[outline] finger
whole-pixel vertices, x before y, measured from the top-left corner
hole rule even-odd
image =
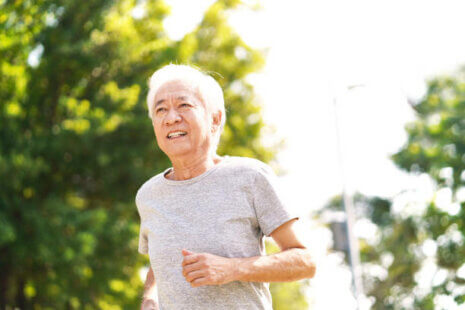
[[[185,277],[189,272],[197,270],[201,270],[202,268],[202,266],[200,262],[195,262],[197,263],[188,264],[190,265],[183,266],[183,267],[182,273]]]
[[[191,287],[197,287],[203,285],[208,285],[208,282],[206,277],[201,277],[196,279],[191,282],[190,281]]]
[[[195,253],[186,249],[182,249],[182,253],[184,256],[189,255],[191,255]]]
[[[196,279],[199,278],[205,277],[205,271],[201,270],[196,270],[188,273],[185,277],[188,282],[191,282]]]
[[[182,266],[184,266],[197,262],[199,258],[199,256],[195,254],[192,254],[194,255],[185,256],[182,262]]]

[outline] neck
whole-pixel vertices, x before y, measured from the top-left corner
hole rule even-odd
[[[199,157],[191,158],[183,158],[171,159],[173,168],[166,176],[168,179],[177,180],[185,180],[193,178],[202,174],[210,169],[220,162],[223,158],[218,155],[209,153]]]

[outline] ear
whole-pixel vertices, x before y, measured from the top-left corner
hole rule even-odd
[[[213,132],[217,131],[221,123],[222,117],[222,112],[223,111],[219,110],[215,113],[213,113],[211,114],[212,120],[212,132]]]

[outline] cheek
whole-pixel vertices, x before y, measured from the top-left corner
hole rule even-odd
[[[210,131],[209,123],[209,119],[210,121],[209,115],[208,115],[204,113],[200,114],[200,112],[198,116],[197,114],[197,119],[199,123],[198,126],[202,128],[202,132],[203,132],[206,134],[208,134],[209,129]]]
[[[160,130],[160,128],[158,128],[158,126],[153,123],[152,126],[153,124],[153,129],[156,137],[158,141],[161,137]]]

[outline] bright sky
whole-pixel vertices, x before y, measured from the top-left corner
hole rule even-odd
[[[404,124],[414,117],[405,96],[418,99],[425,93],[425,78],[452,71],[465,62],[465,41],[461,39],[465,25],[463,1],[366,1],[328,0],[322,1],[263,1],[263,10],[256,12],[244,9],[230,15],[230,22],[246,42],[254,48],[269,48],[264,71],[249,77],[263,103],[265,120],[276,127],[277,134],[287,139],[287,148],[278,155],[279,164],[287,172],[281,178],[288,205],[304,217],[311,215],[312,211],[321,208],[332,196],[341,192],[342,180],[337,154],[334,99],[337,103],[347,189],[351,192],[356,190],[366,194],[390,197],[406,188],[423,188],[430,195],[428,179],[412,177],[398,170],[387,157],[396,152],[405,142]],[[306,221],[302,228],[315,254],[318,270],[309,291],[311,309],[354,309],[355,305],[349,289],[350,273],[341,263],[341,256],[327,251],[332,241],[330,232],[320,224]],[[166,0],[173,7],[172,14],[164,24],[172,38],[178,39],[195,27],[202,17],[203,11],[214,1],[208,0],[186,1],[178,0]],[[447,296],[442,296],[437,305],[454,309]],[[347,85],[363,85],[348,91]],[[361,224],[357,234],[363,235]]]

